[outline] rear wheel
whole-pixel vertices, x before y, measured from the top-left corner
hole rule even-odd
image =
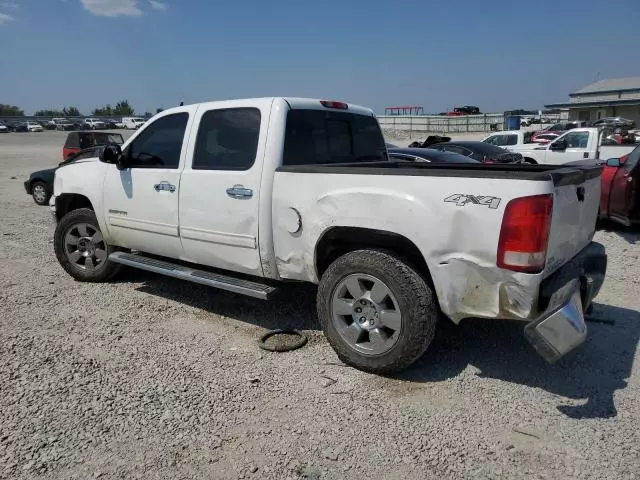
[[[421,357],[433,339],[439,315],[435,297],[423,278],[407,264],[390,253],[374,250],[360,250],[345,254],[330,265],[322,277],[318,291],[317,304],[319,319],[326,337],[342,361],[358,369],[375,373],[391,373],[404,369]]]
[[[530,158],[524,158],[523,162],[525,163],[534,165],[538,163],[534,160]]]
[[[85,208],[72,211],[65,215],[57,225],[54,236],[54,246],[57,259],[66,272],[77,280],[85,282],[102,282],[107,281],[116,275],[120,270],[121,266],[109,260],[108,255],[116,250],[106,242],[102,235],[94,212],[90,209]]]

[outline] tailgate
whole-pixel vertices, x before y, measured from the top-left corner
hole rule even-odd
[[[593,237],[599,208],[601,184],[600,175],[602,168],[598,166],[578,168],[562,168],[551,173],[554,183],[554,198],[552,220],[547,252],[547,258],[545,270],[545,276],[549,275],[576,255],[589,244]]]

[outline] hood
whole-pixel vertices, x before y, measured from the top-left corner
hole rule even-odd
[[[46,169],[34,172],[31,173],[29,178],[39,177],[40,178],[45,178],[48,176],[53,176],[57,168],[49,168],[51,169]]]

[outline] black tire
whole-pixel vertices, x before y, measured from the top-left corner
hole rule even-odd
[[[317,307],[319,319],[326,338],[337,354],[341,361],[360,370],[380,374],[388,374],[399,371],[409,366],[422,356],[434,338],[436,325],[439,318],[439,310],[435,295],[419,273],[391,253],[377,250],[359,250],[348,253],[334,261],[324,273],[320,282],[317,295]],[[350,346],[342,337],[334,324],[332,306],[334,290],[345,277],[355,274],[362,274],[376,277],[386,284],[397,300],[403,319],[396,343],[387,351],[380,355],[371,355],[360,353]]]
[[[51,192],[45,182],[39,181],[35,181],[31,186],[31,193],[34,200],[36,204],[41,205],[48,205],[51,196]],[[44,197],[42,196],[42,192],[44,192]]]
[[[68,255],[65,237],[68,233],[73,231],[74,227],[81,224],[88,224],[92,231],[101,233],[99,225],[93,210],[86,208],[71,211],[64,216],[57,225],[54,236],[54,247],[56,256],[60,264],[66,272],[76,280],[84,282],[105,282],[113,278],[121,269],[121,265],[113,262],[108,259],[108,255],[117,250],[116,248],[109,245],[103,239],[100,243],[102,250],[106,251],[107,257],[93,268],[89,269],[77,263],[73,263]]]

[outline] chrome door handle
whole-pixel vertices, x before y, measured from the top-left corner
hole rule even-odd
[[[163,181],[158,184],[154,184],[154,188],[157,192],[164,191],[168,191],[172,193],[175,192],[176,188],[175,185],[170,184],[169,182]]]
[[[241,185],[234,185],[234,186],[226,189],[226,192],[229,197],[237,199],[247,199],[252,197],[253,193],[252,189],[245,187]]]

